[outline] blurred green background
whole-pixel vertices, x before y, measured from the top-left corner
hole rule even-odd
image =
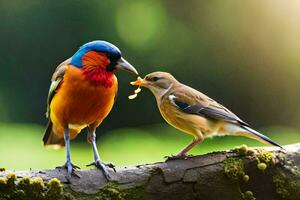
[[[133,1],[63,0],[58,2],[34,0],[0,0],[0,70],[0,166],[11,169],[52,168],[64,162],[64,149],[57,150],[46,149],[42,146],[41,139],[46,121],[45,116],[46,100],[51,75],[58,64],[71,56],[83,44],[89,41],[100,39],[110,41],[121,49],[125,58],[138,69],[141,75],[157,70],[170,72],[181,81],[205,93],[225,105],[247,122],[281,144],[295,143],[300,141],[300,63],[300,3],[296,1],[287,3],[279,0],[215,1],[199,1],[147,0]],[[128,83],[137,77],[121,71],[117,73],[120,85],[118,99],[112,112],[97,131],[100,154],[104,160],[120,165],[159,161],[166,155],[175,154],[193,138],[166,125],[158,112],[154,98],[148,90],[143,90],[137,99],[130,101],[126,97],[135,90]],[[261,144],[249,139],[232,137],[220,137],[212,139],[208,139],[190,153],[198,154],[231,148],[244,143],[255,147]],[[71,144],[73,161],[82,166],[92,160],[92,152],[89,145],[85,142],[86,131],[79,138]]]

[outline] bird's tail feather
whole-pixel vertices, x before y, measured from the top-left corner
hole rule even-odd
[[[59,135],[54,134],[53,129],[53,125],[51,121],[52,120],[49,120],[46,130],[45,129],[43,140],[44,146],[51,146],[57,148],[61,147],[65,145],[64,138],[62,137],[57,136]]]
[[[240,126],[233,124],[229,124],[225,126],[225,130],[231,134],[229,135],[243,136],[257,140],[264,144],[277,146],[283,149],[283,147],[277,143],[272,140],[268,137],[254,130],[247,126],[242,125]]]
[[[272,140],[268,137],[254,130],[249,127],[245,126],[242,126],[240,127],[244,129],[253,135],[255,137],[261,141],[272,145],[275,146],[277,146],[283,149],[283,147],[277,143]]]

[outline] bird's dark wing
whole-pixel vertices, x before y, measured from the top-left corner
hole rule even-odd
[[[201,93],[189,87],[183,87],[169,95],[170,100],[177,108],[186,113],[198,115],[212,119],[219,120],[227,121],[233,123],[242,125],[249,126],[246,122],[243,121],[239,118],[233,113],[225,107]]]
[[[51,82],[50,88],[48,94],[47,102],[47,106],[46,117],[49,118],[50,114],[50,105],[51,101],[53,98],[55,94],[56,89],[58,88],[61,83],[63,79],[63,77],[67,69],[68,64],[70,64],[71,60],[71,58],[68,59],[60,64],[56,69],[52,77]]]

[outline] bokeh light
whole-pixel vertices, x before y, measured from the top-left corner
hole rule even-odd
[[[116,15],[116,27],[120,37],[122,38],[122,40],[132,47],[136,49],[141,48],[149,48],[155,44],[158,38],[156,36],[164,25],[165,19],[165,12],[162,6],[160,1],[152,1],[143,0],[139,1],[131,1],[121,2],[118,8]]]

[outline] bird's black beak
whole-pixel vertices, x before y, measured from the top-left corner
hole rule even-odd
[[[124,70],[129,72],[134,73],[137,75],[138,75],[138,73],[136,69],[127,61],[122,57],[117,61],[117,65],[116,63],[115,68]]]

